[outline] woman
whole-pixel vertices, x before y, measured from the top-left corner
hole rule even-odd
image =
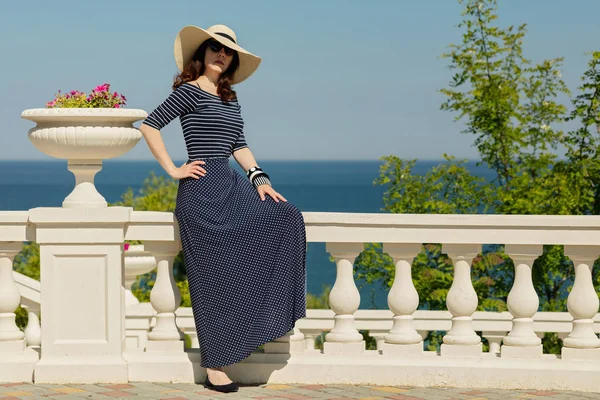
[[[269,177],[257,164],[245,140],[239,102],[231,85],[242,82],[255,72],[261,60],[239,46],[234,31],[223,25],[216,25],[205,30],[192,26],[184,27],[175,40],[175,59],[181,72],[176,76],[172,94],[152,112],[140,127],[152,153],[168,174],[179,182],[175,214],[178,221],[193,310],[202,358],[201,366],[207,368],[206,386],[222,392],[238,391],[238,386],[227,377],[222,367],[238,362],[247,357],[259,346],[284,335],[294,328],[295,321],[306,316],[306,238],[304,222],[301,212],[273,189]],[[180,118],[189,159],[184,165],[176,168],[165,148],[159,131],[176,117]],[[231,154],[246,173],[246,178],[228,164]]]

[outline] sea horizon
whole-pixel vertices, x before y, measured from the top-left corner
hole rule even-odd
[[[384,163],[380,160],[305,160],[273,161],[266,160],[258,162],[270,176],[275,189],[303,212],[385,213],[383,201],[383,196],[387,186],[375,185],[374,181],[379,175],[379,167]],[[74,187],[75,180],[73,175],[67,168],[66,160],[0,161],[0,211],[27,210],[38,207],[61,207],[62,201]],[[137,194],[145,179],[153,172],[158,176],[167,176],[156,160],[137,160],[113,159],[104,161],[102,170],[95,176],[95,185],[110,205],[118,201],[124,193],[130,188]],[[335,264],[331,263],[324,243],[310,242],[308,246],[307,261],[308,291],[316,295],[321,294],[323,285],[334,285],[336,272]],[[361,308],[371,308],[373,298],[376,308],[387,309],[387,289],[376,285],[366,285],[359,290],[361,294]],[[412,173],[422,174],[441,161],[417,160]],[[476,167],[476,161],[469,161],[467,166],[475,175],[490,176],[494,172],[484,167]],[[233,168],[244,173],[232,157],[230,161]],[[175,160],[176,165],[185,161]]]

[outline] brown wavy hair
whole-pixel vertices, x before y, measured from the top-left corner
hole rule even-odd
[[[206,50],[211,39],[208,39],[199,46],[191,60],[186,64],[181,72],[175,78],[172,88],[174,90],[185,83],[192,81],[194,81],[204,74],[205,70],[204,58]],[[239,66],[239,56],[237,52],[234,52],[232,61],[228,69],[220,75],[217,86],[217,92],[222,101],[228,101],[237,99],[236,93],[231,86],[231,82],[234,74]]]

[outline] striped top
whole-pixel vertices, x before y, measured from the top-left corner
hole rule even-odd
[[[165,101],[161,104],[142,122],[158,130],[160,130],[178,116],[180,119],[189,159],[193,161],[198,159],[218,157],[230,157],[234,151],[248,147],[243,132],[244,123],[240,113],[241,109],[237,100],[223,102],[219,96],[209,93],[190,83],[184,83],[171,93]]]

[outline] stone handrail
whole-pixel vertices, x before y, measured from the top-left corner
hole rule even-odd
[[[598,246],[600,242],[600,217],[596,216],[519,215],[465,215],[443,214],[437,215],[425,214],[337,213],[303,212],[307,230],[307,241],[312,242],[341,243],[406,243],[479,244],[534,245],[555,244],[585,246]]]

